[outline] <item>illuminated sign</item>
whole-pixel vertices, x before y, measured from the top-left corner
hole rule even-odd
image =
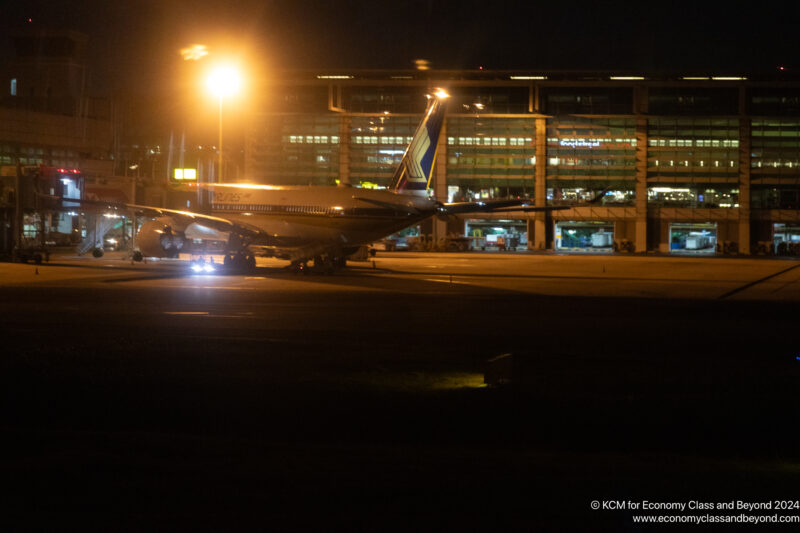
[[[560,146],[570,147],[574,148],[579,147],[596,147],[600,146],[600,142],[595,140],[573,139],[562,139],[558,142]]]
[[[188,181],[197,181],[196,169],[192,168],[180,169],[182,168],[175,168],[173,177],[175,181],[187,182]]]

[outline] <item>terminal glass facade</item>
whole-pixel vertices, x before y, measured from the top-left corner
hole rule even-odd
[[[753,119],[751,127],[751,178],[753,207],[773,209],[800,209],[800,119]]]
[[[52,148],[37,146],[19,146],[8,144],[2,144],[0,147],[0,165],[15,165],[18,163],[23,166],[34,165],[44,165],[68,168],[78,168],[80,161],[77,150],[66,148]]]
[[[430,194],[445,202],[525,197],[540,205],[567,206],[569,210],[549,212],[488,213],[466,231],[463,220],[425,222],[423,232],[440,239],[479,230],[503,228],[502,216],[514,216],[520,227],[505,230],[510,243],[518,232],[531,249],[650,251],[686,253],[744,253],[775,248],[774,242],[792,240],[772,228],[775,223],[800,228],[800,81],[731,77],[613,76],[606,73],[533,73],[526,77],[507,72],[447,71],[376,71],[305,77],[298,72],[277,83],[259,125],[248,139],[246,158],[249,177],[269,184],[334,184],[338,179],[357,187],[387,187],[426,108],[426,96],[433,87],[446,87],[450,97]]]
[[[271,116],[266,125],[248,140],[248,173],[260,182],[280,185],[329,185],[334,184],[339,175],[339,117],[332,115],[294,114]]]
[[[682,207],[738,207],[739,179],[739,120],[726,118],[652,118],[648,123],[647,171],[648,193],[648,202],[652,205]]]
[[[610,189],[602,198],[601,204],[632,205],[635,200],[636,160],[636,139],[635,122],[634,118],[594,118],[565,116],[548,119],[546,136],[547,156],[546,178],[548,201],[554,205],[571,204],[593,199],[596,191]]]
[[[351,118],[351,134],[349,150],[350,170],[350,181],[353,186],[380,187],[388,187],[396,167],[400,161],[419,121],[419,116],[391,116],[380,114],[373,116],[356,116]]]
[[[468,201],[479,198],[512,198],[533,196],[534,189],[535,147],[535,122],[530,119],[513,119],[461,117],[451,117],[446,122],[447,148],[447,182],[451,201]]]

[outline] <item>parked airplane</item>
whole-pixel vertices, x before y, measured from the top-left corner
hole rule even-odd
[[[328,271],[345,264],[347,257],[361,247],[431,217],[480,212],[563,210],[567,207],[532,207],[524,200],[492,200],[473,202],[443,203],[428,197],[427,192],[435,162],[439,136],[444,120],[447,94],[441,89],[430,97],[430,103],[397,168],[390,189],[382,190],[345,187],[281,186],[233,184],[208,184],[213,191],[211,215],[144,206],[102,204],[108,209],[130,210],[156,218],[143,224],[137,236],[139,253],[135,257],[177,257],[180,252],[190,252],[195,238],[226,241],[225,265],[240,268],[255,266],[255,255],[285,259],[300,270],[312,259],[315,267]]]

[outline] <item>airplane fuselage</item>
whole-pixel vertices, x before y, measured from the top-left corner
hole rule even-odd
[[[434,213],[437,204],[426,197],[397,193],[387,190],[362,189],[347,187],[277,187],[249,188],[236,188],[216,189],[213,194],[212,207],[213,214],[241,224],[254,226],[268,234],[283,238],[332,243],[349,247],[367,244],[418,222]]]

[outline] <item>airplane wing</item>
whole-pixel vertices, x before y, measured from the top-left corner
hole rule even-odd
[[[244,223],[210,215],[199,213],[157,207],[132,204],[124,204],[91,200],[75,200],[82,204],[92,206],[104,212],[114,211],[121,212],[133,212],[141,215],[159,218],[170,217],[178,226],[185,227],[195,224],[211,228],[220,232],[233,233],[239,236],[239,240],[245,248],[258,255],[274,257],[291,261],[301,260],[326,253],[331,247],[331,243],[270,234],[257,227]]]
[[[420,215],[422,212],[418,209],[412,206],[397,204],[364,197],[353,196],[353,199],[379,206],[400,214],[413,215]]]
[[[489,200],[473,202],[443,203],[440,207],[440,213],[446,215],[478,212],[493,213],[518,212],[543,212],[565,210],[594,204],[600,200],[611,187],[607,187],[597,192],[592,200],[573,205],[555,206],[533,206],[529,200],[516,199],[502,200]]]
[[[104,211],[131,212],[146,216],[159,217],[172,217],[179,225],[186,226],[196,223],[224,232],[233,232],[243,237],[254,239],[264,239],[275,238],[257,227],[239,222],[234,222],[224,218],[193,212],[132,204],[115,203],[96,200],[74,199],[63,199],[67,201],[95,207]]]
[[[546,206],[540,207],[521,205],[523,206],[513,206],[494,209],[489,212],[495,213],[518,212],[546,212],[571,209],[576,206],[571,205],[559,206]]]
[[[530,205],[530,201],[517,199],[515,200],[489,200],[473,202],[443,203],[439,209],[440,213],[446,215],[472,213],[497,213],[517,211],[535,212],[536,211],[551,211],[558,210],[569,209],[573,206],[550,206],[538,207]]]

